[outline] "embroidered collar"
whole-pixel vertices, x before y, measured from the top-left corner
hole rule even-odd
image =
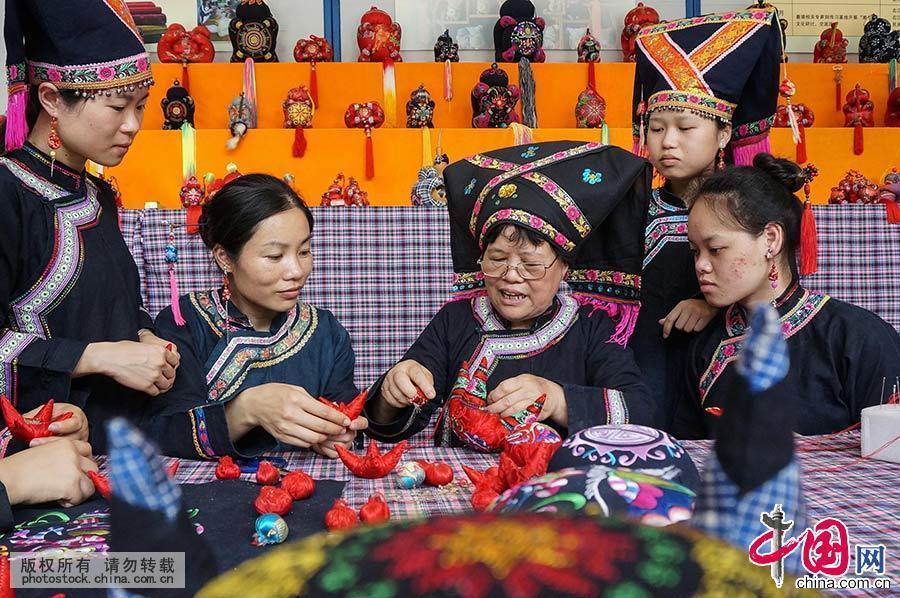
[[[284,323],[297,310],[296,306],[288,312],[279,313],[272,321],[268,333],[255,330],[248,317],[242,313],[238,307],[232,302],[228,302],[226,307],[222,294],[223,290],[220,286],[215,292],[201,293],[196,294],[203,297],[203,303],[211,302],[211,306],[204,308],[203,313],[213,317],[214,321],[209,321],[218,335],[222,337],[229,323],[232,328],[248,332],[256,332],[260,334],[270,334],[281,328]]]
[[[555,296],[550,306],[544,313],[534,319],[529,329],[512,330],[509,326],[509,322],[497,313],[487,295],[482,295],[473,299],[471,303],[474,317],[486,332],[514,333],[529,334],[544,326],[557,316],[563,304],[564,298],[560,295]]]
[[[28,141],[14,156],[18,159],[36,174],[69,191],[77,192],[84,188],[85,171],[77,172],[69,168],[57,160],[53,167],[53,172],[51,176],[51,158]]]

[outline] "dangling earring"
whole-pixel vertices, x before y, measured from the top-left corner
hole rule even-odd
[[[51,177],[53,174],[55,165],[55,161],[57,153],[56,151],[61,147],[61,140],[58,134],[58,119],[55,117],[51,117],[50,124],[50,131],[48,135],[48,145],[50,149],[51,165]]]
[[[226,269],[223,276],[223,284],[222,297],[224,301],[225,315],[225,328],[226,334],[232,330],[229,313],[229,308],[228,308],[231,297],[231,293],[229,285],[228,272]]]
[[[770,283],[773,290],[777,288],[778,283],[779,275],[775,262],[773,261],[768,277]]]
[[[717,170],[725,170],[725,162],[724,155],[725,157],[724,147],[720,147],[718,153]]]

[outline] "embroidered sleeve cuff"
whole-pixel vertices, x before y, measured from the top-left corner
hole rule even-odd
[[[213,403],[200,407],[196,407],[188,412],[191,428],[191,434],[194,450],[197,456],[202,459],[215,459],[221,456],[226,455],[245,457],[254,457],[276,448],[276,442],[269,434],[260,429],[253,430],[234,444],[231,440],[225,414],[225,405],[220,403]]]
[[[568,421],[568,429],[570,433],[594,426],[600,425],[629,423],[629,413],[623,394],[616,390],[570,384],[564,384],[563,388],[566,398]]]

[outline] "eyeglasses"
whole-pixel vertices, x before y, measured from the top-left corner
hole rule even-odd
[[[491,259],[480,259],[478,262],[485,277],[494,278],[501,278],[505,276],[510,269],[515,270],[520,277],[525,280],[539,280],[545,277],[547,270],[553,266],[559,257],[558,254],[549,265],[533,262],[521,262],[513,266],[506,261]]]

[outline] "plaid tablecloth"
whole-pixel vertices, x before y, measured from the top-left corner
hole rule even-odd
[[[900,465],[860,457],[859,432],[851,432],[835,437],[798,437],[797,450],[801,463],[803,484],[810,525],[826,517],[837,517],[847,524],[852,554],[856,544],[873,545],[884,544],[887,550],[886,565],[895,584],[900,585],[900,492],[897,485],[900,478]],[[486,455],[463,449],[441,448],[421,445],[407,450],[400,463],[420,459],[445,462],[454,470],[454,481],[446,487],[405,490],[395,488],[392,476],[377,480],[367,480],[353,477],[341,462],[302,452],[276,454],[288,460],[290,469],[302,469],[316,479],[334,479],[347,481],[343,496],[353,508],[358,509],[374,491],[384,493],[394,518],[413,518],[467,511],[471,509],[469,501],[473,489],[462,469],[463,463],[481,471],[497,463],[497,455]],[[183,483],[203,483],[214,479],[215,462],[182,461],[176,478]],[[698,469],[702,471],[711,447],[711,441],[683,441]]]
[[[313,273],[303,291],[304,300],[332,311],[350,334],[357,357],[356,380],[359,386],[368,386],[397,361],[447,299],[452,273],[447,215],[445,210],[408,207],[384,207],[376,208],[312,208],[315,220],[312,248],[315,262]],[[816,206],[815,211],[819,234],[819,272],[805,280],[809,288],[870,309],[900,330],[900,225],[887,224],[882,206]],[[153,315],[170,304],[168,271],[163,254],[172,224],[180,259],[176,270],[180,293],[218,287],[222,277],[198,235],[188,235],[184,228],[185,210],[126,210],[122,212],[123,232],[141,275],[144,303]]]

